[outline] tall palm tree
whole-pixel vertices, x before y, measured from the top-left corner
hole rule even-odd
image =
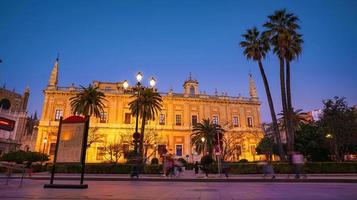
[[[268,21],[263,26],[268,29],[262,34],[270,39],[270,42],[273,47],[273,52],[277,55],[279,59],[280,69],[280,87],[281,91],[282,105],[284,116],[284,122],[286,125],[286,130],[288,141],[288,151],[292,151],[294,146],[293,135],[294,134],[291,126],[290,113],[292,109],[288,107],[286,87],[285,66],[285,61],[287,54],[289,43],[290,45],[289,39],[293,37],[291,36],[298,33],[295,32],[300,28],[297,22],[299,18],[292,13],[288,13],[285,9],[281,10],[275,11],[273,15],[268,16]],[[289,88],[290,86],[290,75],[289,77]]]
[[[139,113],[139,116],[142,120],[140,140],[139,147],[140,154],[143,155],[143,148],[144,134],[146,122],[150,120],[155,120],[155,118],[162,109],[162,98],[160,94],[152,88],[141,88],[139,92],[139,95],[135,94],[131,97],[135,99],[130,102],[129,105],[131,112],[133,116],[136,116],[136,113]],[[138,108],[140,110],[137,112]]]
[[[273,127],[275,139],[277,142],[279,149],[279,155],[281,159],[284,159],[284,154],[279,131],[278,126],[276,115],[272,98],[268,81],[265,72],[262,62],[270,48],[268,38],[260,34],[256,27],[251,28],[253,29],[248,29],[246,33],[242,35],[245,41],[240,42],[240,46],[244,48],[243,54],[249,59],[254,61],[258,63],[258,66],[263,80],[267,98],[270,110]]]
[[[225,131],[220,125],[216,124],[215,124],[209,119],[203,119],[202,123],[197,123],[193,128],[191,136],[191,143],[195,145],[196,147],[196,152],[200,154],[202,151],[203,153],[208,152],[209,157],[212,157],[214,148],[214,144],[218,144],[218,140],[217,135],[222,135]],[[204,141],[202,141],[202,138],[204,138]]]
[[[98,118],[99,118],[101,113],[103,112],[105,97],[104,93],[98,91],[98,87],[94,87],[90,84],[87,88],[80,86],[81,87],[81,91],[75,96],[70,98],[70,102],[73,114],[81,114],[87,117],[89,117],[93,115]]]
[[[85,128],[84,132],[82,149],[81,156],[81,163],[82,167],[81,172],[81,179],[80,183],[83,184],[85,165],[85,161],[87,145],[89,126],[89,124],[90,116],[94,115],[96,117],[100,117],[100,113],[103,112],[104,103],[103,103],[105,100],[105,96],[103,92],[98,91],[98,87],[94,87],[90,84],[87,88],[81,86],[81,90],[78,94],[73,97],[70,98],[70,102],[73,114],[80,114],[85,116]]]
[[[307,118],[307,114],[306,112],[302,112],[302,109],[296,109],[298,110],[293,110],[290,115],[291,119],[292,128],[294,132],[300,130],[303,124],[308,124],[309,122]],[[283,123],[281,123],[282,128],[285,128],[285,124]],[[282,113],[277,114],[283,117],[284,114]]]

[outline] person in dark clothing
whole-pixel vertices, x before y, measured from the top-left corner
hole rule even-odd
[[[195,174],[197,175],[199,171],[199,163],[196,161],[194,165]]]
[[[131,173],[131,177],[132,179],[135,175],[136,178],[139,178],[139,168],[137,164],[133,165]]]

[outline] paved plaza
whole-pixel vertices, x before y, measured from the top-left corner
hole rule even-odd
[[[87,181],[89,189],[44,189],[42,185],[49,181],[41,180],[33,180],[25,179],[23,187],[19,188],[19,180],[13,178],[8,185],[4,185],[4,180],[0,180],[0,199],[126,199],[135,200],[158,199],[168,200],[173,199],[221,199],[225,200],[234,199],[241,199],[245,200],[252,199],[338,199],[346,200],[351,199],[356,199],[357,193],[357,184],[353,183],[242,183],[226,182],[216,183],[194,182],[151,182],[129,181]],[[57,183],[78,183],[73,181],[59,182]]]

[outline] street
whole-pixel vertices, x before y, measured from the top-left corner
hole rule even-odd
[[[19,188],[19,180],[10,180],[9,185],[5,185],[4,179],[0,183],[0,199],[130,199],[134,200],[155,199],[227,199],[287,199],[341,199],[345,200],[352,199],[356,199],[357,193],[357,184],[341,183],[227,183],[183,182],[148,182],[126,181],[111,182],[109,181],[87,181],[89,189],[44,189],[42,185],[49,181],[41,180],[30,180],[26,179],[22,188]],[[70,181],[59,181],[56,183],[68,183],[75,184],[78,182]]]

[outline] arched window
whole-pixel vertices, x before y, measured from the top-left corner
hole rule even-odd
[[[10,101],[8,99],[4,98],[0,101],[0,108],[5,109],[3,110],[7,110],[10,109],[11,105]]]
[[[195,90],[194,86],[190,86],[190,93],[189,91],[190,95],[194,95],[195,94]]]

